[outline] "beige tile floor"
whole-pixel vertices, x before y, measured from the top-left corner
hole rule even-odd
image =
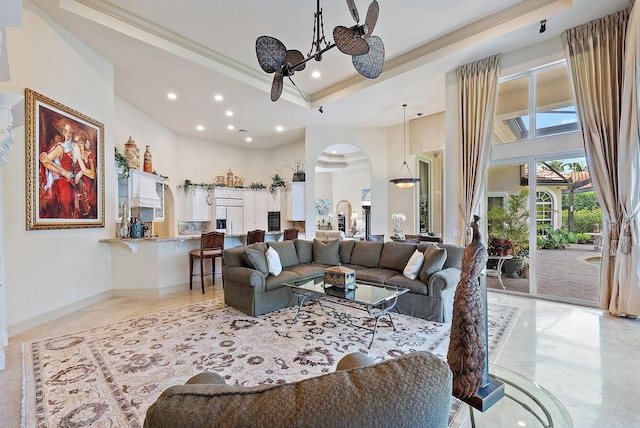
[[[564,405],[570,414],[575,427],[625,427],[640,426],[638,383],[640,368],[640,360],[637,356],[637,345],[640,334],[640,321],[616,318],[594,309],[493,293],[489,293],[489,301],[520,307],[522,312],[498,357],[496,364],[519,373],[535,381],[555,395]],[[155,298],[111,298],[10,338],[9,345],[5,350],[7,358],[7,368],[0,372],[0,427],[19,427],[21,408],[21,343],[45,338],[184,305],[221,296],[222,289],[217,279],[215,287],[208,287],[204,297],[197,289]],[[505,399],[485,413],[474,412],[477,427],[526,427],[535,426],[518,405]],[[463,426],[471,426],[468,417]]]

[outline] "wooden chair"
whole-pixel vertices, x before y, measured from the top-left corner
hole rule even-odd
[[[421,235],[407,235],[409,234],[405,235],[405,241],[410,241],[414,242],[419,243],[421,238]]]
[[[369,237],[369,241],[376,242],[384,242],[385,238],[383,233],[383,235],[370,235]]]
[[[200,275],[201,279],[202,293],[205,294],[204,279],[205,275],[211,274],[213,285],[215,278],[215,259],[222,256],[222,252],[224,245],[224,233],[218,232],[210,232],[201,234],[200,249],[190,251],[190,289],[192,289],[194,259],[199,259],[200,263]],[[204,271],[204,259],[212,259],[212,270],[207,272]]]
[[[247,245],[252,244],[258,242],[264,242],[265,240],[265,230],[256,229],[258,230],[248,231],[247,234],[246,243]]]
[[[294,240],[298,238],[298,229],[296,228],[288,228],[290,229],[286,229],[284,232],[283,240],[285,241],[290,240]]]

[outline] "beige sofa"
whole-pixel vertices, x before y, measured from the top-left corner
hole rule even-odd
[[[340,230],[315,230],[315,239],[322,240],[320,241],[325,241],[337,239],[340,240],[351,239],[353,238],[347,238],[344,232]]]
[[[222,269],[225,303],[251,316],[258,316],[285,307],[297,304],[297,300],[284,283],[299,279],[321,276],[326,268],[340,264],[355,271],[356,279],[376,283],[408,288],[409,292],[399,296],[395,309],[401,313],[438,322],[450,322],[452,315],[455,289],[459,281],[461,263],[464,247],[450,244],[441,244],[437,247],[431,243],[381,242],[355,241],[351,240],[311,241],[298,239],[294,241],[261,243],[224,249]],[[416,249],[428,254],[430,263],[425,262],[417,278],[411,279],[403,275],[403,270]],[[278,253],[283,270],[277,277],[269,273],[264,255],[269,245]]]
[[[147,411],[144,428],[205,427],[268,427],[272,428],[323,427],[347,428],[356,427],[408,427],[442,428],[447,426],[452,394],[452,374],[447,363],[429,353],[414,352],[375,364],[362,353],[349,354],[341,359],[335,372],[287,384],[269,384],[250,387],[226,385],[221,377],[214,373],[204,373],[194,376],[186,384],[169,387]]]

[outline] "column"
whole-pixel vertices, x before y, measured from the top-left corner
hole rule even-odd
[[[11,151],[14,139],[12,107],[21,101],[23,97],[18,95],[0,92],[0,336],[1,340],[0,349],[0,370],[5,369],[5,354],[4,349],[8,344],[8,334],[6,325],[5,274],[4,224],[4,195],[3,168],[7,161],[7,157]]]

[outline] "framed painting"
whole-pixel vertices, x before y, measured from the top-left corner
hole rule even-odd
[[[27,88],[25,92],[26,104],[26,178],[27,230],[104,227],[104,125],[93,119],[60,103]]]

